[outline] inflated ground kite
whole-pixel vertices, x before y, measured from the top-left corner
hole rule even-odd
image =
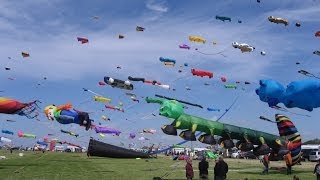
[[[231,22],[231,18],[230,17],[222,16],[217,16],[219,15],[215,16],[215,19],[220,20],[224,22],[224,21],[228,21]]]
[[[213,77],[213,73],[211,72],[197,69],[193,69],[192,67],[191,72],[192,74],[198,76],[204,77],[205,76],[209,76],[207,77],[211,78]]]
[[[206,144],[217,144],[214,135],[220,136],[221,137],[218,142],[221,146],[227,149],[234,147],[233,139],[239,140],[235,145],[242,151],[248,151],[253,150],[253,153],[257,156],[271,153],[270,160],[277,160],[282,159],[284,154],[291,152],[293,161],[292,165],[296,164],[299,160],[301,155],[301,136],[292,122],[285,116],[277,114],[275,116],[280,136],[275,135],[251,129],[205,119],[187,114],[183,113],[183,105],[176,101],[157,98],[151,98],[147,97],[146,100],[149,103],[157,103],[161,105],[159,114],[165,117],[175,119],[171,125],[166,125],[161,128],[164,133],[170,135],[177,135],[177,129],[186,130],[181,132],[179,136],[186,140],[192,141],[196,141],[195,131],[199,131],[205,133],[198,138],[199,141]],[[259,145],[256,147],[253,145]]]
[[[89,41],[87,38],[77,37],[77,40],[83,44],[86,43],[90,42]]]
[[[118,136],[120,135],[121,131],[118,130],[113,128],[107,127],[96,126],[95,129],[96,133],[110,134],[114,134]]]
[[[32,134],[23,133],[20,131],[16,134],[20,137],[31,138],[36,138],[36,135]]]
[[[86,127],[86,130],[89,130],[91,126],[91,121],[93,121],[89,118],[89,114],[85,112],[77,111],[73,109],[74,111],[69,110],[72,108],[72,104],[65,104],[67,105],[59,106],[52,105],[45,107],[44,113],[48,119],[53,121],[55,120],[61,124],[69,124],[73,123],[81,125]]]
[[[68,131],[61,129],[60,131],[63,133],[69,134],[69,135],[77,137],[80,135],[70,131]]]
[[[189,40],[195,42],[207,43],[205,42],[207,41],[203,38],[198,36],[189,36]]]
[[[9,134],[14,135],[14,132],[7,130],[2,130],[1,132],[5,134]]]
[[[282,18],[271,16],[269,16],[268,19],[269,21],[274,23],[279,24],[280,23],[285,25],[286,27],[288,25],[288,21]]]
[[[110,77],[105,76],[104,78],[104,82],[113,87],[116,87],[122,89],[129,90],[133,90],[134,87],[133,86],[130,81],[127,80],[125,81],[117,79],[114,79]]]
[[[260,88],[256,89],[256,93],[259,97],[262,102],[267,102],[270,107],[275,106],[279,103],[283,103],[287,108],[291,108],[296,107],[307,110],[307,111],[311,111],[315,108],[320,107],[320,80],[302,80],[291,82],[286,88],[278,82],[274,80],[259,80]]]
[[[37,103],[40,101],[35,101],[27,103],[22,103],[18,101],[11,99],[3,97],[0,97],[0,113],[9,114],[17,114],[21,116],[25,116],[30,119],[32,119],[38,116],[38,115],[35,111],[38,107]]]

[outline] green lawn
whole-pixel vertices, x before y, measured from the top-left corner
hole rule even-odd
[[[161,176],[170,173],[165,179],[185,179],[185,173],[184,169],[185,161],[174,161],[167,157],[160,157],[156,159],[122,159],[100,158],[95,157],[87,158],[85,154],[70,153],[48,152],[44,153],[40,152],[24,152],[24,157],[19,157],[17,151],[11,154],[7,151],[0,151],[0,156],[7,156],[6,160],[0,160],[0,180],[10,179],[14,180],[21,179],[78,179],[76,180],[85,179],[97,180],[102,179],[110,180],[121,179],[125,180],[138,179],[151,179],[156,176]],[[277,180],[292,179],[293,175],[287,177],[285,170],[270,170],[270,175],[260,175],[263,165],[257,160],[247,160],[225,159],[229,166],[228,179],[243,179],[246,177],[249,179],[270,179]],[[303,163],[303,165],[293,166],[293,174],[298,176],[303,180],[315,179],[312,173],[315,163]],[[274,169],[284,167],[284,162],[271,162],[270,166]],[[210,159],[209,177],[213,180],[213,173],[214,161]],[[195,179],[198,179],[198,161],[193,161],[193,165],[195,172]]]

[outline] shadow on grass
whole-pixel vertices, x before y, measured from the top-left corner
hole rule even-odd
[[[156,171],[160,169],[161,168],[157,168],[155,169],[145,169],[140,171]]]
[[[73,160],[63,159],[60,159],[56,160],[49,160],[52,162],[69,162],[74,163],[74,162],[78,163],[82,162],[80,163],[85,163],[85,161],[81,160]]]
[[[269,174],[276,175],[287,175],[287,171],[286,170],[282,171],[271,170],[271,172],[269,169]],[[243,174],[259,175],[266,176],[261,174],[262,172],[263,171],[259,172],[256,172],[244,171],[240,171],[236,173]],[[291,175],[306,173],[307,174],[311,172],[306,170],[306,171],[301,170],[303,171],[292,171],[292,174]]]
[[[36,164],[12,164],[0,165],[0,168],[7,167],[18,167],[27,166],[25,167],[32,166],[47,166],[44,164],[38,164],[34,163]]]
[[[98,172],[96,173],[103,172],[101,173],[106,172],[112,172],[112,173],[116,171],[106,170],[102,170],[100,171],[91,171],[94,172]]]

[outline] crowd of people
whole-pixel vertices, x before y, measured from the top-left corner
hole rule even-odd
[[[228,169],[228,164],[224,161],[222,156],[218,156],[220,157],[215,161],[214,174],[214,180],[223,180],[227,179],[227,175],[229,168]],[[208,180],[209,178],[209,173],[208,168],[209,170],[209,164],[204,155],[198,165],[199,175],[199,179],[202,180]],[[192,160],[191,158],[187,158],[186,160],[186,164],[185,168],[186,172],[186,176],[187,180],[192,180],[194,177],[194,173],[192,164]],[[264,155],[261,160],[264,166],[263,172],[261,173],[266,176],[269,172],[269,163],[270,163],[269,159],[269,155]],[[291,175],[292,174],[291,165],[292,163],[291,154],[289,153],[283,157],[286,163],[287,169],[287,175]],[[320,159],[315,166],[313,174],[316,176],[317,180],[320,180]],[[292,180],[300,180],[299,176],[294,175]]]

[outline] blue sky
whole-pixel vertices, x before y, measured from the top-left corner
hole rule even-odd
[[[259,80],[269,78],[277,80],[285,85],[292,81],[307,78],[297,73],[301,68],[319,75],[319,57],[311,53],[319,48],[320,40],[314,37],[314,33],[319,30],[320,3],[316,1],[280,1],[272,0],[257,2],[253,0],[233,1],[229,0],[209,1],[162,1],[148,0],[126,1],[122,0],[114,1],[72,1],[54,0],[50,1],[30,0],[24,2],[0,0],[0,36],[2,44],[0,51],[1,60],[0,83],[1,96],[13,98],[25,102],[37,99],[42,100],[40,122],[15,115],[1,115],[1,129],[37,134],[38,139],[51,132],[60,139],[86,146],[90,136],[98,138],[98,134],[93,131],[88,132],[76,125],[61,125],[47,120],[42,112],[44,107],[51,104],[59,105],[71,102],[74,108],[90,112],[91,118],[108,126],[120,129],[123,133],[118,137],[108,135],[100,140],[118,145],[122,142],[126,145],[133,142],[139,145],[153,142],[167,144],[177,143],[181,141],[180,137],[167,136],[159,129],[163,125],[173,122],[160,116],[154,117],[150,113],[158,113],[159,106],[145,103],[140,96],[152,96],[156,93],[189,101],[208,107],[226,109],[238,95],[238,102],[220,121],[277,134],[277,128],[273,124],[257,119],[261,115],[272,118],[277,111],[268,107],[266,103],[261,102],[255,92]],[[138,82],[134,84],[134,93],[138,95],[140,103],[133,102],[125,95],[125,91],[107,86],[99,86],[98,82],[103,80],[104,75],[124,80],[129,76],[143,77],[157,80],[178,90],[170,91]],[[286,113],[294,121],[304,140],[320,137],[318,117],[320,113],[319,109],[309,112],[292,107],[291,112],[306,114],[312,117],[307,117]],[[87,88],[112,99],[114,106],[119,102],[124,102],[125,113],[110,111],[104,108],[104,104],[94,102],[90,93],[84,92],[81,88]],[[208,112],[204,109],[189,106],[186,113],[214,120],[223,112]],[[150,127],[159,131],[154,135],[136,135],[150,138],[150,141],[140,142],[136,139],[128,140],[129,132],[136,132]],[[221,76],[226,76],[230,85],[237,81],[253,83],[242,90],[225,89],[220,81]],[[190,72],[190,68],[209,70],[215,74],[213,79],[193,77]],[[252,45],[257,48],[252,53],[241,53],[239,49],[235,49],[230,45],[235,41]],[[266,18],[271,15],[284,18],[289,21],[289,26],[270,23]],[[166,67],[159,62],[160,56],[176,59],[178,64],[174,67]],[[188,35],[203,36],[209,43],[203,45],[189,42]],[[36,141],[29,139],[21,139],[16,136],[8,136],[17,145],[31,145]],[[78,138],[59,133],[60,129],[71,130],[80,134]],[[215,19],[216,15],[232,17],[232,22],[222,22]],[[80,44],[75,38],[84,37],[89,39],[89,44]],[[203,52],[212,54],[223,51],[223,55],[203,55],[193,49],[198,48]],[[178,44],[189,44],[193,50],[179,49]],[[145,32],[135,32],[136,25],[146,27]],[[30,58],[21,58],[21,51],[30,52]],[[102,115],[110,116],[111,122],[101,120]],[[188,63],[189,67],[182,67],[182,73],[178,73],[179,66]],[[16,123],[7,123],[4,119],[16,119]],[[126,38],[119,40],[118,34],[123,34]],[[303,25],[299,28],[294,25],[298,21]],[[262,57],[259,51],[264,51],[268,54]],[[5,66],[11,67],[11,71],[4,71]],[[99,16],[99,20],[94,20],[92,16]],[[219,43],[212,46],[212,40]],[[190,91],[185,90],[186,86],[191,87]],[[115,69],[119,65],[123,69]],[[8,80],[9,76],[16,80]],[[207,82],[211,86],[203,86]],[[43,77],[48,77],[44,82]],[[199,143],[193,144],[204,146]],[[241,24],[236,22],[242,20]]]

